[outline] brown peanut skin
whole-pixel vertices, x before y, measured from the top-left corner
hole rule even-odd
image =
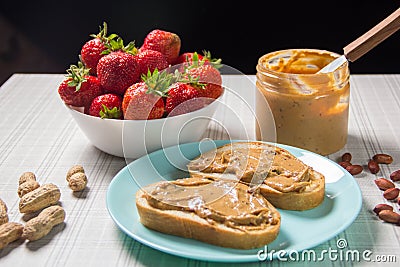
[[[399,195],[400,189],[398,188],[390,188],[386,190],[385,190],[383,194],[384,198],[388,200],[395,200]]]
[[[386,222],[391,223],[399,224],[400,222],[400,214],[397,213],[389,210],[382,210],[378,215],[380,219],[381,219]]]
[[[351,166],[347,166],[346,169],[350,174],[355,175],[360,174],[362,172],[363,168],[361,165],[349,165]]]
[[[377,163],[380,164],[391,164],[393,162],[393,158],[390,155],[381,153],[382,154],[375,154],[372,159]]]
[[[55,204],[60,200],[61,194],[59,188],[55,185],[50,183],[43,185],[36,189],[24,195],[20,200],[19,205],[19,209],[21,213],[29,213],[37,211],[44,208]]]
[[[36,181],[36,177],[34,173],[32,172],[25,172],[20,176],[19,181],[19,185],[20,185],[28,181]]]
[[[377,204],[373,210],[376,214],[376,215],[380,215],[378,214],[383,210],[388,210],[393,211],[393,207],[387,204]]]
[[[377,173],[380,171],[380,167],[379,167],[378,163],[373,160],[370,160],[368,163],[368,168],[372,174],[376,174]]]
[[[398,181],[400,181],[400,170],[397,170],[393,172],[390,174],[390,179],[395,182]]]
[[[395,184],[389,180],[384,178],[379,178],[374,180],[375,183],[379,189],[384,191],[388,189],[396,187],[395,186]]]
[[[7,207],[5,203],[1,198],[0,200],[0,225],[7,223],[9,220],[9,218],[7,212],[8,211]]]
[[[352,165],[350,162],[346,161],[342,161],[338,163],[340,166],[346,169],[348,166]]]
[[[18,239],[22,236],[24,226],[22,224],[14,222],[8,222],[0,226],[0,249],[2,249],[8,245],[10,243]]]
[[[30,241],[34,241],[39,239],[47,235],[51,231],[53,227],[65,221],[65,213],[64,209],[60,206],[56,205],[57,206],[51,206],[44,209],[40,212],[38,216],[28,221],[23,229],[22,237]]]
[[[347,162],[351,162],[352,156],[349,152],[347,152],[343,154],[341,158],[343,162],[344,161]]]

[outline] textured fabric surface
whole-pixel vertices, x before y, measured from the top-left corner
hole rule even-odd
[[[19,176],[26,171],[34,171],[40,183],[56,183],[61,189],[60,203],[67,212],[65,223],[57,226],[44,238],[34,242],[16,241],[0,251],[0,266],[196,266],[231,266],[231,263],[216,263],[186,259],[160,252],[139,243],[120,231],[109,215],[106,205],[106,193],[111,180],[126,164],[124,159],[109,155],[95,148],[80,130],[59,98],[56,89],[64,76],[56,74],[15,74],[0,87],[0,197],[7,204],[10,221],[25,223],[26,218],[19,213],[17,189]],[[363,205],[360,213],[354,223],[338,236],[312,249],[319,255],[325,250],[338,248],[339,240],[347,242],[346,250],[371,251],[370,259],[375,261],[330,259],[326,254],[323,261],[304,260],[295,262],[274,260],[270,262],[265,261],[242,264],[248,266],[394,266],[398,266],[400,259],[400,226],[384,223],[371,212],[377,203],[387,203],[399,210],[399,205],[384,199],[373,180],[378,177],[389,177],[391,172],[400,168],[400,75],[352,75],[351,80],[351,90],[348,141],[345,148],[327,157],[335,162],[345,151],[353,154],[353,163],[365,165],[375,153],[387,153],[393,156],[394,162],[389,165],[382,165],[379,173],[375,175],[367,171],[355,177],[362,191]],[[214,139],[254,139],[254,76],[244,76],[225,75],[224,84],[232,90],[223,97],[222,104],[203,136]],[[87,190],[73,194],[65,180],[66,171],[74,164],[83,164],[89,181]],[[377,261],[393,261],[383,263]]]

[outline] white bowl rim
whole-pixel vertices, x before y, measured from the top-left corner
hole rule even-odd
[[[127,123],[138,123],[142,122],[151,123],[158,123],[163,120],[170,119],[177,117],[186,116],[196,115],[196,114],[201,112],[211,106],[213,106],[217,103],[221,101],[221,99],[225,93],[226,89],[223,85],[223,90],[220,96],[207,105],[199,109],[186,113],[173,116],[169,117],[164,117],[156,119],[146,120],[148,119],[136,120],[114,119],[106,118],[102,118],[94,116],[92,116],[78,110],[76,110],[83,107],[72,107],[74,106],[63,103],[71,112],[74,112],[82,116],[99,120],[113,121]]]

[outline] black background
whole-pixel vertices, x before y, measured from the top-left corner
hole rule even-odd
[[[400,6],[400,2],[393,0],[367,1],[241,1],[235,2],[211,1],[143,1],[134,1],[91,2],[85,1],[31,1],[27,2],[13,1],[3,1],[0,5],[1,15],[26,36],[36,45],[42,48],[59,66],[44,70],[51,73],[63,73],[68,66],[77,62],[81,46],[90,38],[89,34],[98,32],[99,27],[105,20],[109,27],[109,32],[118,33],[127,42],[135,40],[137,46],[141,45],[146,34],[156,28],[178,33],[182,41],[181,52],[192,51],[210,50],[215,57],[222,58],[223,63],[237,69],[246,74],[255,74],[255,67],[260,56],[271,51],[289,48],[317,48],[342,53],[342,48],[377,24]],[[399,73],[400,30],[358,60],[350,64],[351,73]],[[20,66],[19,71],[35,71],[34,67]]]

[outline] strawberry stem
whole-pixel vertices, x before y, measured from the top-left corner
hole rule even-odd
[[[102,108],[99,113],[99,114],[102,119],[106,118],[113,119],[118,119],[122,116],[120,108],[116,107],[114,107],[111,109],[109,109],[106,105],[102,104]]]
[[[124,42],[122,38],[116,35],[111,39],[109,39],[107,43],[103,44],[105,45],[107,49],[103,50],[101,54],[108,54],[114,51],[116,51],[120,50],[130,54],[135,55],[138,53],[138,49],[136,48],[135,43],[134,41],[129,42],[128,45],[124,46]]]
[[[149,89],[145,92],[147,93],[151,93],[162,97],[166,97],[168,91],[171,84],[175,82],[175,76],[172,74],[165,71],[159,72],[157,68],[155,69],[154,70],[152,74],[150,70],[148,70],[147,74],[143,74],[141,78],[145,83]]]
[[[159,72],[157,68],[152,72],[148,70],[147,74],[142,74],[141,80],[144,81],[148,88],[146,93],[150,94],[151,93],[163,97],[168,97],[168,92],[171,87],[171,85],[177,82],[186,83],[190,84],[199,88],[204,89],[207,84],[199,82],[199,77],[192,77],[188,72],[182,73],[177,70],[176,69],[174,73],[170,73],[166,71]]]
[[[79,91],[81,87],[82,83],[86,82],[87,81],[86,76],[90,75],[89,74],[90,69],[85,67],[83,63],[79,60],[77,65],[70,65],[70,68],[66,70],[67,72],[66,78],[67,77],[72,79],[68,82],[68,86],[77,88],[75,90],[75,91]]]
[[[106,22],[103,22],[103,29],[100,25],[99,28],[100,29],[98,34],[90,34],[91,37],[100,39],[100,40],[104,45],[109,44],[110,41],[118,37],[118,35],[116,34],[109,34],[111,35],[107,36],[108,31],[108,27]]]
[[[99,28],[99,33],[97,34],[90,34],[90,36],[94,38],[99,38],[104,44],[107,40],[107,23],[105,22],[103,22],[103,29],[100,25]]]
[[[222,67],[222,60],[221,58],[215,59],[217,58],[212,58],[211,53],[210,51],[204,50],[202,52],[204,56],[211,64],[214,68],[219,69]]]

